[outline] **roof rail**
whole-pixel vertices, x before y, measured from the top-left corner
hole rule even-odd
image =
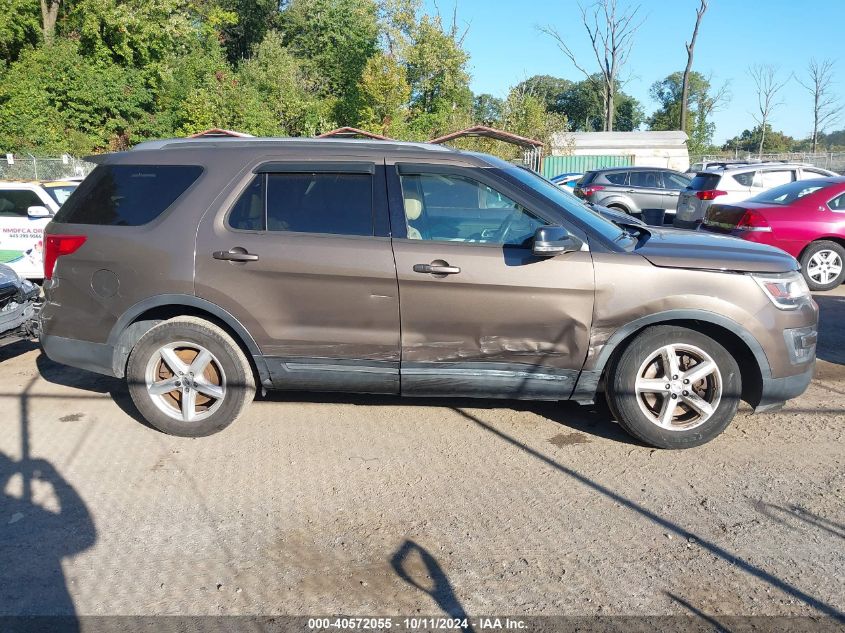
[[[352,145],[390,149],[414,148],[437,152],[455,152],[451,148],[441,145],[425,143],[384,140],[337,138],[284,137],[201,137],[197,138],[174,138],[141,142],[128,151],[142,151],[185,148],[195,148],[199,146],[218,147],[257,147],[269,145]]]

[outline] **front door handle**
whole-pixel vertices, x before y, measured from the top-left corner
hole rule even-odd
[[[257,254],[248,253],[243,247],[234,247],[227,251],[215,251],[212,255],[214,259],[236,262],[244,262],[259,261],[259,255]]]
[[[434,262],[431,264],[417,264],[413,266],[413,272],[436,275],[446,275],[459,274],[461,271],[460,267],[448,265],[446,262]]]

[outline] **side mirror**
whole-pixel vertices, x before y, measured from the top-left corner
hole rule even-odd
[[[28,207],[27,212],[29,218],[33,219],[46,218],[51,216],[50,210],[46,206],[37,205]]]
[[[584,242],[571,234],[563,226],[545,226],[537,229],[535,233],[532,250],[534,255],[545,257],[552,257],[563,253],[580,251],[583,246]]]

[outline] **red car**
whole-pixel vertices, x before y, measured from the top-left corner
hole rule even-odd
[[[731,204],[715,204],[709,207],[700,230],[731,235],[746,240],[775,246],[796,257],[801,263],[804,277],[810,289],[816,291],[829,290],[839,286],[845,278],[845,177],[827,177],[793,182],[773,188],[744,201]]]

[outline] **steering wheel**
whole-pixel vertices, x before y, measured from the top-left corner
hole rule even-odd
[[[500,244],[506,244],[508,235],[509,235],[513,227],[522,216],[522,213],[518,210],[514,210],[501,224],[498,230],[498,236]]]

